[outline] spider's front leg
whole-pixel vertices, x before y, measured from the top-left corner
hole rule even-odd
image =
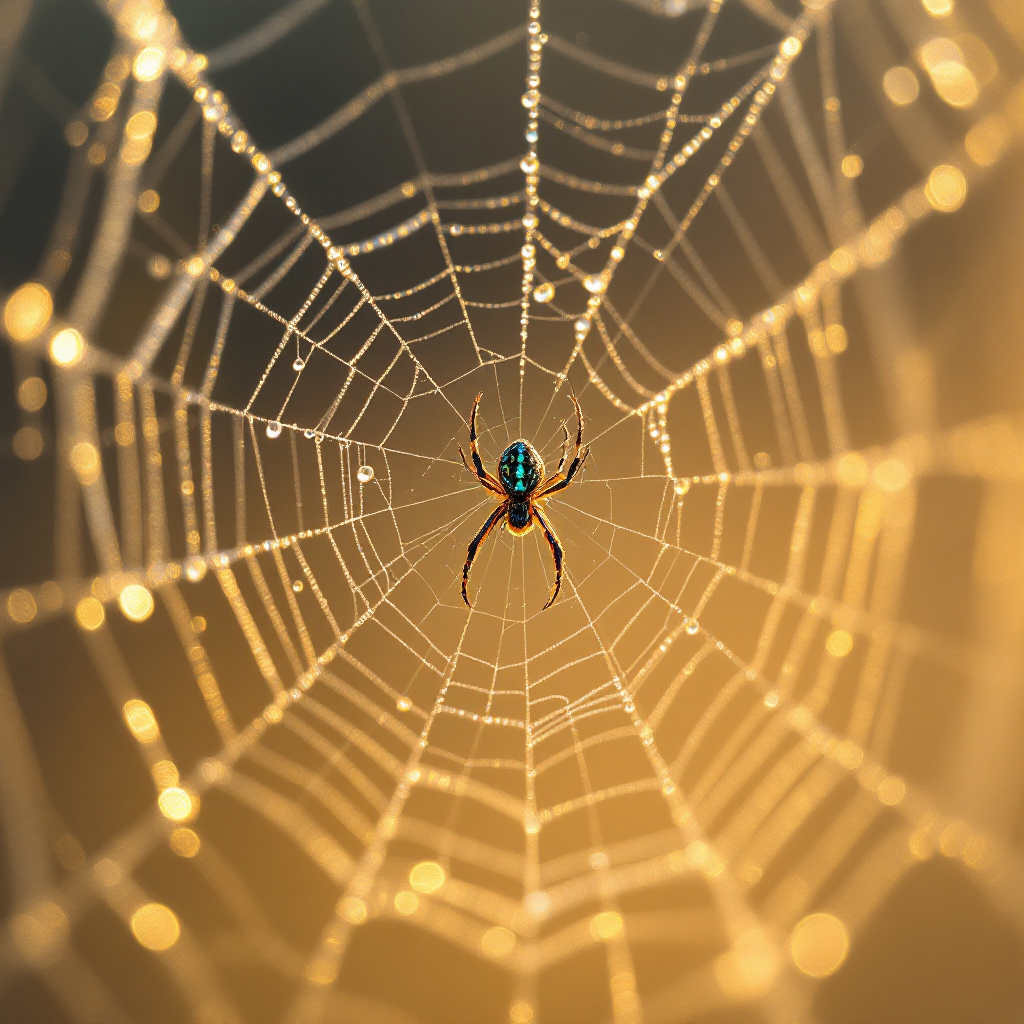
[[[583,448],[583,419],[580,407],[575,395],[571,395],[577,416],[578,424],[573,457],[567,470],[563,473],[563,469],[568,453],[568,432],[562,424],[566,434],[566,444],[556,472],[547,480],[542,483],[534,496],[536,498],[545,497],[568,486],[577,472],[581,469],[589,452],[589,448]]]
[[[505,492],[491,475],[485,471],[483,476],[470,466],[461,445],[458,445],[458,450],[466,469],[475,475],[479,483],[492,493],[505,497]]]
[[[470,570],[478,550],[488,535],[507,513],[510,502],[506,499],[492,512],[476,536],[470,543],[468,549],[468,556],[464,566],[462,586],[462,595],[467,605],[472,608],[467,591]]]
[[[480,483],[487,489],[505,498],[505,492],[498,480],[485,469],[480,456],[477,443],[476,419],[483,392],[479,392],[474,402],[469,422],[470,430],[470,447],[473,463],[473,469],[469,465],[461,445],[457,446],[465,466],[477,476]]]
[[[568,456],[568,453],[570,445],[570,436],[567,428],[563,422],[564,441],[562,453],[555,475],[560,474]]]

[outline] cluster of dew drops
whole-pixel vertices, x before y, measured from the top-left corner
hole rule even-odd
[[[373,481],[375,477],[375,472],[373,467],[367,463],[359,466],[356,475],[357,480],[361,484],[367,484]],[[281,435],[283,428],[282,424],[278,420],[274,420],[267,423],[265,430],[267,438],[276,439]],[[315,436],[315,431],[307,430],[303,432],[306,438],[311,438]]]

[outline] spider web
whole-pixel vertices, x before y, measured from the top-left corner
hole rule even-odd
[[[176,1020],[582,1020],[807,1019],[817,978],[830,974],[905,872],[936,854],[959,859],[1020,929],[1024,872],[990,795],[1014,759],[1001,728],[1019,672],[1019,564],[976,583],[980,625],[962,640],[905,618],[916,532],[947,500],[932,480],[972,481],[982,494],[973,545],[989,562],[1019,547],[1020,421],[1000,414],[939,425],[930,352],[914,337],[902,240],[960,206],[1021,132],[1020,46],[996,4],[971,21],[946,6],[740,3],[510,6],[481,29],[468,10],[424,7],[398,35],[376,5],[354,0],[337,50],[367,81],[338,105],[289,105],[287,83],[323,70],[287,59],[337,29],[335,4],[299,0],[233,29],[203,57],[162,7],[131,1],[105,5],[114,31],[112,55],[84,112],[39,277],[57,309],[33,337],[18,338],[16,294],[6,307],[24,422],[13,447],[56,487],[54,571],[2,594],[3,632],[12,645],[62,622],[134,746],[109,756],[145,789],[83,796],[83,819],[118,801],[131,813],[87,848],[57,810],[9,679],[5,679],[4,809],[14,908],[4,927],[4,984],[34,972],[70,1020],[131,1019],[134,984]],[[546,505],[566,555],[561,597],[542,613],[553,570],[542,536],[493,533],[475,561],[467,610],[459,591],[466,546],[494,505],[457,456],[478,391],[484,465],[523,436],[554,466],[578,396],[591,452],[585,472]],[[893,763],[909,689],[927,676],[977,696],[958,742],[930,751],[959,778],[953,795]],[[287,132],[230,85],[239,68],[271,81],[285,98]],[[110,950],[132,933],[161,966],[143,973],[134,944],[121,970],[103,962],[88,928],[103,907]],[[21,399],[49,355],[53,419]],[[585,41],[609,17],[622,29],[621,54]],[[94,225],[85,214],[91,176],[105,166]],[[82,340],[70,358],[51,341],[68,327]],[[862,157],[848,150],[847,131],[873,140]],[[451,15],[446,33],[416,30]]]

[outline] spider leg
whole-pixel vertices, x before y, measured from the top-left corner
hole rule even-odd
[[[468,556],[464,566],[462,586],[462,595],[468,607],[472,607],[467,591],[470,570],[478,550],[488,535],[497,524],[507,513],[509,502],[507,498],[491,513],[478,533],[470,543],[468,549]]]
[[[558,473],[547,481],[532,497],[534,501],[548,496],[569,486],[577,472],[583,467],[590,450],[588,446],[575,458],[565,473]]]
[[[586,457],[586,451],[580,456],[583,439],[583,416],[577,399],[573,393],[570,397],[575,407],[578,423],[573,459],[568,470],[564,473],[562,472],[568,453],[569,434],[563,423],[563,429],[566,433],[566,444],[562,458],[555,473],[549,478],[541,483],[536,492],[535,497],[539,498],[555,490],[559,490],[566,486],[581,466]]]
[[[485,477],[480,477],[474,468],[469,465],[461,445],[458,445],[458,450],[463,462],[467,469],[476,476],[479,482],[487,489],[492,492],[501,496],[503,500],[506,496],[504,490],[492,483],[492,479],[488,473]]]
[[[578,421],[578,430],[575,444],[578,451],[582,443],[584,422],[581,410],[577,398],[573,392],[570,397],[574,405]]]
[[[475,474],[484,486],[504,497],[505,493],[498,480],[486,471],[479,453],[477,441],[476,419],[479,405],[481,401],[483,392],[479,392],[472,407],[469,425],[470,429],[470,448]]]
[[[562,455],[556,471],[556,475],[561,472],[567,458],[570,442],[570,437],[567,428],[563,422],[563,430],[565,439],[563,446]]]
[[[545,610],[552,605],[559,593],[561,584],[563,560],[563,551],[554,529],[540,508],[534,504],[533,512],[541,526],[546,540],[551,550],[555,568],[555,580],[552,592],[544,608]]]

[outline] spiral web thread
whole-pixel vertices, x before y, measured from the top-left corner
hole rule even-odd
[[[344,986],[344,960],[363,930],[392,917],[498,967],[512,1022],[548,1019],[543,980],[589,949],[605,958],[608,1015],[616,1021],[687,1019],[747,1003],[772,1021],[805,1019],[815,985],[909,867],[937,852],[963,859],[1000,907],[1024,907],[1021,857],[987,823],[951,816],[941,796],[887,768],[906,678],[921,663],[971,681],[979,652],[898,619],[923,479],[946,475],[979,481],[985,493],[978,545],[1000,551],[1024,465],[1016,422],[996,417],[939,430],[928,407],[922,357],[893,327],[902,305],[891,271],[905,233],[956,208],[1024,129],[1021,92],[1005,69],[970,113],[877,101],[920,172],[879,209],[863,210],[847,166],[831,4],[818,1],[793,16],[767,1],[745,5],[775,36],[770,46],[724,57],[715,1],[690,14],[695,29],[673,75],[632,68],[545,32],[542,9],[530,8],[527,25],[411,71],[392,68],[368,3],[353,2],[382,76],[328,118],[265,153],[207,76],[267,54],[326,4],[300,0],[205,58],[191,51],[162,7],[134,2],[107,4],[123,66],[112,113],[91,129],[111,151],[100,214],[71,300],[34,339],[13,342],[23,378],[50,355],[56,404],[57,581],[7,591],[0,606],[10,636],[71,616],[155,783],[153,811],[57,879],[32,814],[8,838],[17,911],[4,926],[6,978],[35,969],[74,1020],[124,1017],[117,986],[101,981],[78,946],[76,921],[103,902],[148,946],[139,908],[167,904],[181,936],[155,955],[198,1021],[247,1019],[242,996],[168,889],[152,893],[139,870],[163,841],[222,896],[245,959],[268,966],[291,991],[282,1020],[413,1019]],[[492,505],[458,460],[472,396],[483,390],[481,442],[486,466],[517,435],[533,439],[551,465],[560,454],[570,386],[583,406],[591,455],[585,474],[549,505],[567,556],[561,599],[541,614],[551,563],[538,535],[490,538],[472,573],[473,610],[458,595],[464,549]],[[427,168],[402,90],[481,65],[514,47],[526,48],[526,155],[454,175]],[[277,935],[255,890],[204,827],[221,795],[264,819],[334,890],[305,949]],[[389,103],[417,173],[354,208],[311,216],[288,170]],[[186,773],[147,704],[145,679],[126,662],[112,616],[145,619],[140,634],[166,619],[187,659],[220,747]],[[105,347],[100,326],[127,260],[161,266],[131,225],[136,217],[164,240],[178,264],[124,357]],[[895,371],[880,391],[896,433],[890,444],[852,451],[841,383],[843,360],[870,342]],[[628,85],[651,101],[636,118],[615,120],[545,93],[544,68],[549,60]],[[862,47],[863,82],[874,82],[962,18],[938,23],[923,6],[860,13],[875,42],[882,22],[907,48]],[[715,242],[752,269],[772,304],[742,311],[692,238],[712,209],[731,233]],[[192,141],[202,172],[191,224],[174,225],[139,203]],[[783,213],[797,241],[759,236],[728,189],[734,162]],[[72,166],[43,278],[53,292],[63,270],[51,255],[77,233],[82,179]],[[210,228],[220,167],[251,167],[252,179],[220,226]],[[889,316],[847,331],[844,287],[864,279]],[[648,985],[643,962],[655,945],[679,950],[683,968]],[[151,151],[164,101],[183,87],[195,103]],[[3,768],[30,788],[38,770],[29,742],[8,749]],[[689,319],[719,339],[678,370]],[[802,249],[806,276],[793,288],[776,271],[778,249]],[[676,313],[669,328],[640,327],[645,302],[660,295]],[[410,281],[402,247],[429,248],[437,272]],[[948,99],[959,69],[921,71],[922,89]],[[586,176],[595,151],[621,162],[621,183]],[[239,635],[248,654],[217,665],[217,631]],[[575,194],[609,209],[600,228],[571,214]],[[261,344],[270,353],[256,378],[232,352]],[[75,540],[81,516],[98,572],[89,577]],[[67,326],[83,340],[67,359],[50,342]],[[575,167],[548,162],[544,143],[557,136]],[[818,953],[799,959],[800,928]]]

